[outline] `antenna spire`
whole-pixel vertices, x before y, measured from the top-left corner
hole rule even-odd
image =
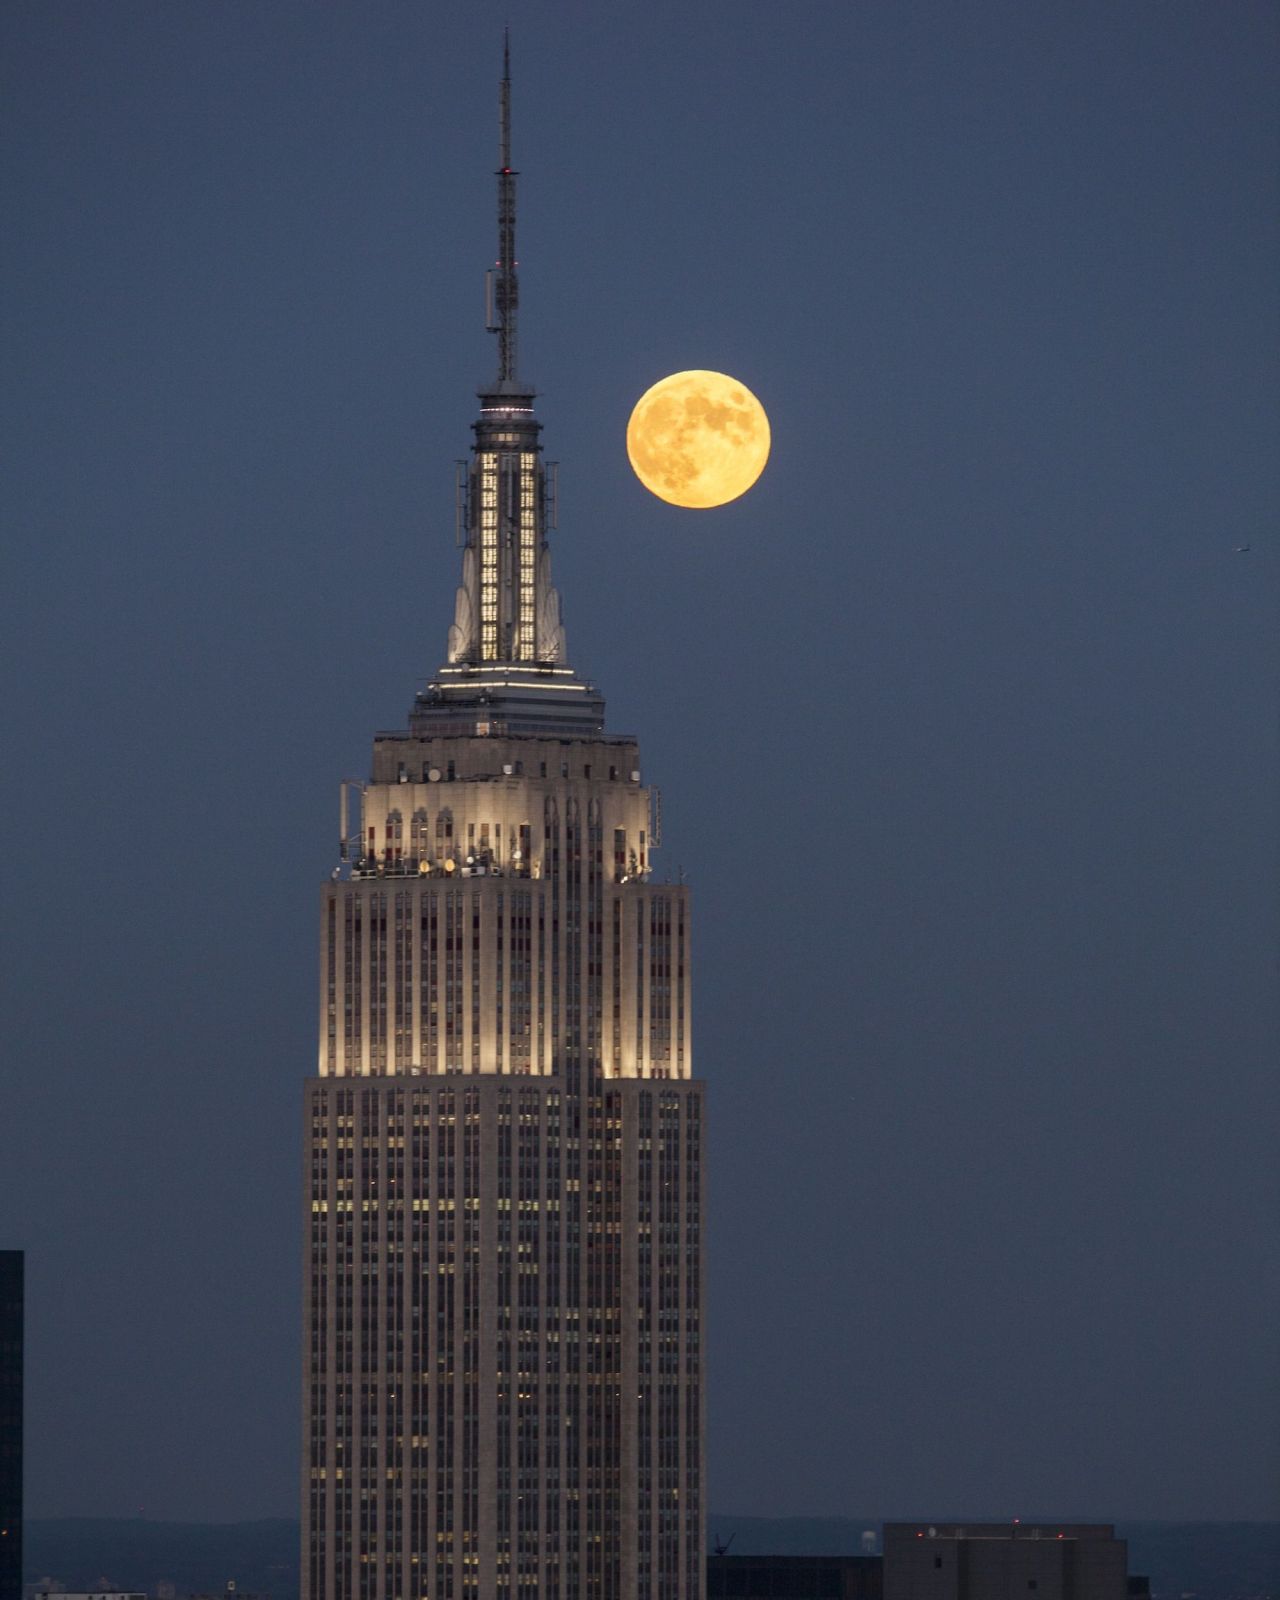
[[[501,155],[502,167],[504,171],[510,167],[510,64],[509,27],[504,27],[503,75],[500,92],[500,109]]]
[[[511,165],[510,122],[510,62],[509,29],[504,30],[503,75],[500,86],[500,167],[498,171],[498,256],[491,280],[489,329],[498,335],[498,385],[516,382],[516,332],[518,297],[517,264],[515,253],[516,174]]]

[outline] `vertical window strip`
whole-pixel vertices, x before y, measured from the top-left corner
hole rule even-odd
[[[499,525],[497,457],[494,453],[486,452],[480,454],[480,596],[481,656],[483,660],[496,660],[498,655],[498,599],[499,595],[498,532]]]
[[[621,1046],[622,1022],[622,909],[621,899],[615,897],[612,905],[611,1018],[611,1046],[612,1066],[615,1075],[620,1075],[622,1055]]]
[[[519,602],[517,659],[532,660],[536,652],[536,623],[535,614],[537,546],[538,542],[537,515],[538,488],[535,452],[523,452],[520,459],[519,574]]]
[[[644,1001],[646,989],[644,965],[645,949],[645,899],[641,895],[636,903],[635,961],[635,1055],[637,1075],[645,1076],[644,1021]]]

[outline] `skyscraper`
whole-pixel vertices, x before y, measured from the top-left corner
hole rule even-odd
[[[702,1086],[691,1078],[688,891],[652,878],[658,796],[643,785],[636,739],[605,733],[603,698],[570,667],[547,539],[555,493],[542,459],[534,390],[517,375],[515,181],[510,154],[510,73],[503,64],[497,262],[487,282],[498,372],[481,394],[472,457],[458,483],[462,566],[444,663],[410,708],[407,731],[375,736],[370,781],[343,785],[340,862],[321,896],[319,1075],[307,1083],[303,1488],[303,1600],[535,1600],[695,1600],[703,1594]]]

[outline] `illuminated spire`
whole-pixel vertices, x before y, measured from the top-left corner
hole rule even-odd
[[[569,665],[558,591],[553,587],[547,529],[555,526],[555,472],[543,463],[533,388],[516,377],[516,344],[515,171],[511,168],[509,40],[504,36],[503,74],[500,86],[500,165],[498,176],[499,257],[486,278],[489,331],[498,334],[497,378],[479,391],[480,406],[471,461],[459,463],[457,532],[462,551],[462,570],[444,664],[416,701],[410,724],[415,732],[561,733],[603,729],[604,701]]]

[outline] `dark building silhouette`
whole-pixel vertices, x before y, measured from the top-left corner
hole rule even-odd
[[[1126,1576],[1127,1549],[1109,1524],[965,1524],[891,1523],[884,1526],[884,1556],[712,1555],[707,1560],[707,1600],[1023,1600],[1147,1600],[1151,1592],[1146,1577]]]
[[[375,735],[371,779],[344,783],[339,859],[321,895],[319,1074],[307,1084],[302,1597],[318,1600],[700,1600],[704,1584],[702,1281],[702,1086],[692,1075],[688,890],[651,879],[659,806],[642,782],[637,740],[605,732],[603,698],[570,665],[546,532],[554,523],[554,485],[542,459],[534,390],[516,373],[515,178],[509,154],[508,73],[502,85],[498,263],[490,287],[499,371],[481,395],[472,456],[458,487],[462,570],[442,665],[411,706],[406,731]],[[359,822],[349,828],[347,798],[355,792]]]
[[[20,1251],[0,1251],[0,1600],[20,1600],[22,1588],[23,1445],[24,1287],[24,1254]]]
[[[882,1561],[878,1555],[834,1556],[712,1554],[707,1560],[707,1600],[882,1600]]]
[[[1109,1524],[1037,1523],[934,1524],[916,1522],[884,1524],[884,1600],[1005,1600],[1025,1596],[1027,1600],[1125,1600],[1133,1593],[1127,1573],[1127,1547]]]

